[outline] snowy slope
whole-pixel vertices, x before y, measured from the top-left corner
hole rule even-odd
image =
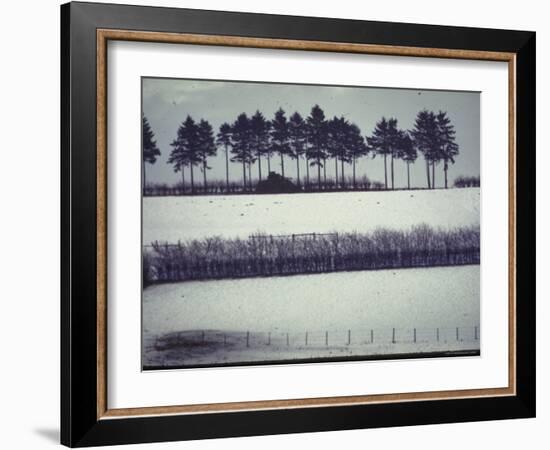
[[[351,328],[423,328],[471,326],[479,323],[479,304],[480,272],[477,266],[467,266],[330,273],[326,274],[229,280],[201,281],[155,285],[145,289],[143,293],[143,329],[146,334],[159,334],[186,330],[269,331],[344,330]]]
[[[260,231],[275,235],[280,234],[343,231],[353,231],[366,232],[378,227],[399,228],[409,228],[413,225],[422,223],[445,228],[480,224],[480,188],[381,192],[356,192],[313,194],[247,195],[178,197],[148,197],[143,199],[143,244],[155,241],[172,242],[215,235],[227,237],[247,237],[251,234]]]
[[[347,272],[326,274],[166,284],[145,288],[143,300],[144,364],[150,366],[218,364],[272,360],[346,357],[480,349],[479,321],[480,317],[479,291],[480,283],[479,266],[461,266],[457,267]],[[392,328],[396,328],[395,343],[392,337]],[[413,342],[415,329],[417,342]],[[247,344],[247,331],[250,337]]]

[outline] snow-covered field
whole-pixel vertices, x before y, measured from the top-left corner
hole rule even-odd
[[[414,225],[422,223],[443,228],[480,225],[480,192],[478,187],[465,189],[369,192],[355,192],[312,194],[245,195],[219,196],[157,197],[143,198],[143,243],[148,244],[155,241],[174,243],[178,241],[208,236],[239,237],[245,238],[259,230],[269,234],[318,233],[337,231],[352,231],[367,232],[379,227],[398,229],[407,229]]]
[[[280,362],[318,360],[356,360],[420,357],[428,355],[435,356],[479,356],[479,340],[471,336],[461,336],[458,340],[450,333],[439,341],[433,340],[429,341],[407,342],[376,341],[378,334],[374,335],[374,341],[356,339],[354,334],[350,344],[344,341],[324,343],[324,332],[322,337],[315,342],[306,344],[303,340],[299,344],[292,342],[288,345],[280,340],[269,344],[265,338],[256,340],[247,347],[245,337],[230,334],[215,341],[208,334],[204,343],[198,340],[183,342],[164,348],[152,339],[145,341],[144,369],[149,370],[186,367],[209,366],[215,365]]]
[[[143,291],[143,362],[145,367],[186,366],[318,358],[334,358],[479,350],[480,278],[479,265],[434,268],[345,272],[279,277],[199,281],[152,285]],[[480,226],[480,192],[478,188],[427,191],[355,192],[317,194],[149,197],[143,199],[143,244],[159,241],[171,243],[210,236],[246,238],[254,233],[285,234],[340,232],[369,232],[377,228],[404,229],[424,223],[436,228]]]
[[[271,360],[409,353],[479,349],[479,340],[474,339],[474,329],[479,323],[480,306],[479,301],[480,276],[479,265],[437,268],[346,272],[313,275],[191,282],[157,285],[146,288],[143,294],[144,365],[189,365]],[[199,336],[203,330],[206,341],[214,339],[221,345],[196,345],[165,349],[162,344],[172,332],[187,332]],[[245,332],[250,332],[255,340],[246,347]],[[392,343],[391,334],[394,327],[397,331],[396,343]],[[412,343],[414,327],[417,331],[418,343]],[[309,334],[309,346],[303,342],[306,330]],[[460,327],[460,337],[456,340],[455,327]],[[436,339],[435,330],[440,328],[440,341]],[[375,333],[375,342],[371,342],[370,329]],[[274,339],[267,347],[267,339]],[[223,346],[224,334],[227,346]]]

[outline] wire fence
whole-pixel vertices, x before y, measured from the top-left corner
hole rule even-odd
[[[363,345],[379,345],[426,344],[438,346],[454,343],[470,343],[479,345],[480,335],[480,329],[478,325],[473,326],[420,328],[371,328],[336,330],[311,330],[280,332],[282,331],[238,331],[196,330],[167,333],[157,338],[155,346],[156,350],[163,350],[181,347],[212,346],[237,346],[241,348],[254,348],[271,346],[300,348],[311,347],[341,347]]]

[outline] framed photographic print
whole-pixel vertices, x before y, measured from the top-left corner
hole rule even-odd
[[[71,2],[62,6],[62,328],[62,443],[69,447],[530,417],[535,415],[535,151],[535,33],[527,32]]]

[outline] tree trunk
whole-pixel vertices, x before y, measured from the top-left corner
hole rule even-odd
[[[284,168],[284,157],[283,153],[280,154],[281,160],[281,173],[283,178],[285,177]]]
[[[184,165],[181,166],[182,180],[182,195],[185,194],[185,184]]]
[[[194,194],[194,178],[193,167],[193,163],[191,163],[190,166],[191,184],[191,193]]]
[[[448,175],[447,173],[448,169],[448,165],[447,161],[445,161],[444,166],[444,173],[445,189],[448,189]]]
[[[321,189],[321,169],[320,158],[318,155],[317,159],[318,175],[318,186],[319,192]]]
[[[407,180],[408,188],[410,191],[410,161],[407,161]]]
[[[297,176],[296,181],[297,179],[297,185],[299,188],[301,184],[300,181],[300,172],[299,167],[300,157],[298,153],[296,156],[296,162]]]
[[[342,157],[341,162],[341,177],[342,183],[345,187],[346,182],[345,182],[344,165],[344,161]]]
[[[204,191],[205,195],[207,192],[207,188],[206,173],[207,167],[206,160],[204,160],[203,163],[203,177]]]
[[[247,188],[246,181],[246,163],[243,159],[242,163],[243,167],[243,192],[246,192]]]
[[[305,161],[306,159],[306,185],[308,188],[310,183],[309,166],[309,160],[307,156],[306,155]]]
[[[388,187],[387,176],[387,154],[384,154],[384,166],[385,186],[386,191]]]
[[[431,189],[430,172],[429,164],[429,160],[427,158],[426,161],[427,181],[428,189]]]
[[[356,158],[354,155],[353,160],[353,187],[355,190],[356,186]]]
[[[327,182],[326,179],[326,158],[323,158],[323,176],[325,188],[326,189]]]
[[[268,172],[268,175],[271,171],[270,164],[270,152],[268,152],[267,155]]]
[[[142,191],[144,195],[146,191],[146,170],[145,161],[142,162],[143,172],[143,182]]]
[[[259,181],[262,181],[261,161],[261,155],[259,151],[258,152],[258,167]]]
[[[225,146],[225,150],[226,166],[226,187],[228,191],[229,189],[229,163],[228,152],[228,148],[229,147]]]
[[[435,189],[435,161],[433,161],[432,164],[432,189]]]
[[[338,182],[339,178],[338,173],[338,159],[336,156],[335,161],[335,183],[337,190],[338,188]]]
[[[249,162],[248,165],[248,178],[249,188],[251,192],[252,190],[252,186],[251,169],[251,162]]]
[[[391,182],[392,190],[394,190],[394,155],[392,150],[391,159]]]

